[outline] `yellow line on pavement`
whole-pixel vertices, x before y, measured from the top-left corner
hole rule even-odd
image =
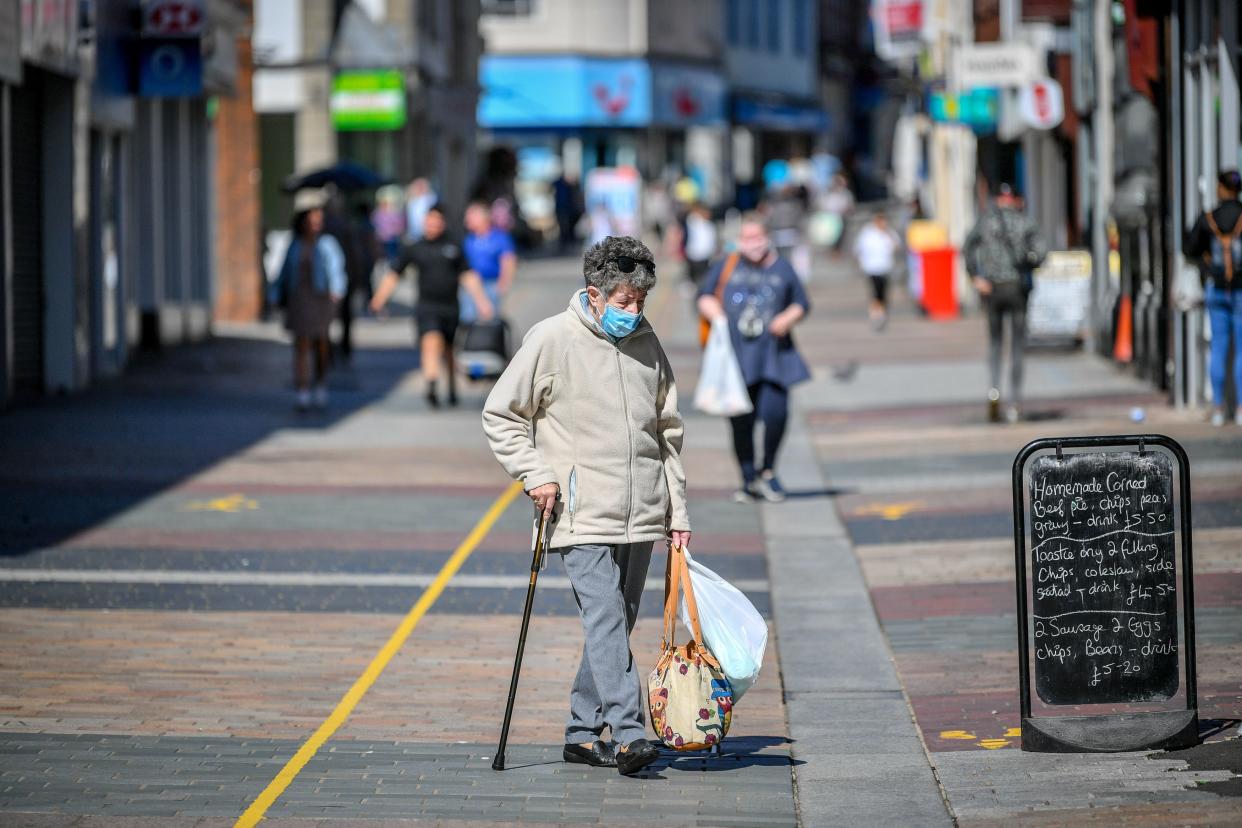
[[[244,812],[235,824],[236,828],[247,828],[256,825],[309,761],[346,720],[411,634],[420,620],[437,599],[465,561],[487,534],[501,515],[523,490],[522,485],[515,482],[499,497],[448,559],[433,582],[425,591],[363,673],[345,694],[332,712]]]

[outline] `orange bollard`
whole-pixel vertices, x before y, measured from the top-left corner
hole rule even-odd
[[[1120,302],[1118,314],[1117,329],[1113,354],[1116,361],[1123,363],[1129,363],[1133,357],[1133,306],[1131,296],[1123,295]]]

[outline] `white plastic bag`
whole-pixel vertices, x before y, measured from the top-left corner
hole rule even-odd
[[[708,341],[704,352],[702,365],[694,399],[694,407],[701,412],[712,415],[730,417],[752,412],[752,405],[745,382],[733,351],[727,319],[720,317],[713,321]]]
[[[707,567],[697,563],[686,550],[685,556],[698,609],[700,625],[705,644],[718,661],[732,687],[734,703],[753,685],[761,669],[768,636],[768,624],[743,593]],[[688,629],[693,629],[684,600],[680,604],[680,614],[683,625]]]

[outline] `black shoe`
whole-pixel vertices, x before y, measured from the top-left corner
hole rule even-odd
[[[563,751],[563,760],[568,763],[585,764],[597,767],[616,767],[617,764],[612,747],[601,740],[596,740],[590,749],[577,744],[565,744]]]
[[[636,773],[654,762],[660,756],[658,748],[644,738],[639,738],[630,743],[626,751],[616,751],[616,765],[621,775],[630,775]]]

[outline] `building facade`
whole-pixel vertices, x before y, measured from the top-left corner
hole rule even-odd
[[[503,2],[485,2],[482,28],[487,47],[482,70],[483,95],[479,121],[491,141],[515,145],[529,168],[553,176],[560,168],[581,179],[596,167],[634,166],[648,180],[693,179],[701,199],[714,206],[733,202],[736,186],[756,184],[764,159],[806,157],[823,145],[828,121],[820,100],[818,3],[813,0],[699,0],[662,4],[639,0],[539,0]]]
[[[487,49],[481,65],[482,96],[478,121],[490,141],[514,146],[525,169],[551,178],[561,169],[581,179],[596,167],[638,167],[647,179],[691,173],[711,199],[724,198],[727,139],[727,93],[722,57],[723,21],[720,2],[704,0],[673,4],[651,4],[638,0],[534,0],[528,3],[485,3],[481,27]]]
[[[280,188],[288,176],[345,161],[357,162],[400,184],[419,176],[428,178],[447,205],[462,207],[474,175],[479,53],[478,0],[357,0],[259,0],[255,12],[254,106],[259,114],[259,136],[262,177],[262,225],[267,232],[287,227],[293,199]]]
[[[0,4],[0,58],[0,406],[19,396],[72,392],[121,371],[135,349],[198,339],[210,331],[214,276],[211,100],[229,93],[238,37],[244,37],[245,9],[227,0],[194,5],[193,26],[172,25],[156,0],[135,8],[122,0],[103,0],[83,8],[63,3],[4,2]]]

